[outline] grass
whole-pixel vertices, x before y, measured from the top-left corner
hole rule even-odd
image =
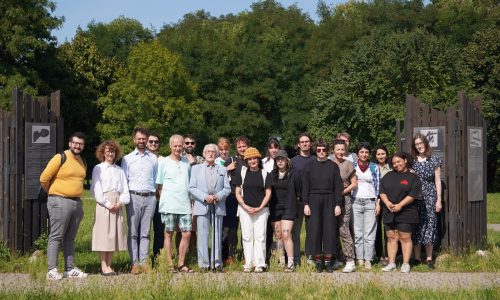
[[[500,224],[500,193],[491,193],[487,194],[487,220],[488,224]]]
[[[178,280],[172,281],[170,276],[163,276],[156,274],[151,274],[147,276],[141,276],[141,282],[132,283],[126,289],[112,284],[104,285],[89,278],[85,287],[78,288],[75,284],[54,288],[54,285],[49,288],[43,283],[32,289],[12,292],[0,292],[0,298],[5,299],[110,299],[197,299],[201,298],[208,299],[326,299],[330,298],[349,299],[485,299],[500,299],[500,289],[496,288],[445,290],[439,291],[427,289],[399,288],[386,287],[382,282],[370,281],[363,284],[354,283],[341,286],[328,284],[328,280],[306,277],[297,282],[284,278],[271,283],[263,284],[252,284],[248,281],[239,280],[220,282],[201,279],[197,281],[192,280],[192,276],[178,276]]]

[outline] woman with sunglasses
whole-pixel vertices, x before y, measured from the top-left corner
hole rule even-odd
[[[317,272],[322,272],[324,264],[327,272],[333,272],[332,260],[334,255],[336,256],[338,239],[337,234],[336,216],[341,215],[341,207],[343,186],[339,168],[336,163],[328,159],[328,145],[323,139],[319,139],[316,143],[315,148],[317,159],[310,162],[306,167],[304,171],[302,187],[302,196],[304,203],[304,214],[308,219],[306,224],[307,228],[307,233],[310,243],[310,250],[314,257]]]
[[[368,269],[372,268],[371,262],[373,258],[377,223],[376,222],[376,217],[380,212],[380,206],[378,197],[379,193],[380,172],[377,166],[369,160],[371,147],[369,143],[365,142],[360,142],[357,147],[357,153],[358,159],[354,164],[357,180],[357,186],[353,191],[353,221],[355,246],[356,256],[358,260],[358,265]]]
[[[349,228],[350,224],[352,208],[351,197],[351,192],[357,185],[356,173],[352,162],[347,160],[345,156],[347,150],[345,141],[341,140],[334,140],[333,147],[333,156],[330,158],[338,165],[343,184],[343,188],[342,195],[343,195],[342,212],[338,219],[338,223],[340,237],[342,240],[342,249],[346,263],[342,271],[342,272],[347,273],[353,272],[356,270],[355,261],[354,242]]]

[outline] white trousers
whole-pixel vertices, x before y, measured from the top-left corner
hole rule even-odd
[[[250,214],[240,206],[238,206],[239,219],[241,224],[242,239],[245,261],[245,268],[260,267],[267,267],[265,262],[266,248],[266,239],[267,221],[269,214],[269,209],[266,207],[261,210],[257,213],[252,215]]]

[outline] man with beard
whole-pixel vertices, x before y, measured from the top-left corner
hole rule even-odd
[[[144,128],[136,128],[134,131],[133,141],[136,148],[130,153],[123,158],[121,166],[125,173],[128,183],[131,196],[130,202],[127,206],[128,240],[129,253],[132,265],[131,274],[138,274],[142,272],[146,273],[148,268],[146,264],[149,250],[150,234],[151,221],[156,207],[156,189],[155,182],[157,170],[157,157],[146,148],[146,144],[148,137],[148,131]]]
[[[232,264],[235,252],[238,242],[238,235],[237,235],[239,220],[237,216],[238,203],[236,199],[235,192],[236,187],[235,182],[236,177],[241,174],[241,167],[246,163],[243,159],[245,150],[250,146],[250,140],[245,136],[240,136],[235,139],[236,148],[239,155],[228,158],[224,164],[230,177],[231,193],[226,199],[226,214],[223,219],[222,250],[222,254],[226,265]]]
[[[198,164],[200,164],[204,162],[204,158],[195,154],[194,152],[196,148],[196,140],[193,134],[187,134],[185,135],[184,136],[184,152],[182,156],[186,158],[192,166]]]
[[[49,162],[40,177],[40,183],[42,187],[48,194],[47,206],[50,223],[50,229],[47,249],[48,271],[46,278],[49,280],[59,280],[64,277],[77,278],[84,278],[88,275],[75,267],[74,260],[75,249],[74,245],[75,237],[84,214],[83,209],[82,202],[80,198],[83,192],[83,184],[86,174],[86,165],[80,154],[85,146],[85,135],[80,132],[74,132],[69,139],[69,149],[60,154],[56,154]],[[63,253],[65,265],[65,270],[63,276],[58,272],[57,267],[58,250],[62,243],[63,249]]]

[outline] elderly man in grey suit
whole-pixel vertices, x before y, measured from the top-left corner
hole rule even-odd
[[[197,219],[197,241],[198,263],[201,272],[209,271],[210,261],[208,248],[209,244],[209,234],[211,222],[211,209],[215,208],[215,217],[212,221],[215,222],[215,232],[211,234],[215,235],[215,245],[212,245],[211,253],[214,258],[214,271],[223,273],[221,246],[222,224],[223,216],[226,214],[225,201],[230,192],[230,186],[226,168],[215,163],[215,159],[218,155],[218,147],[214,144],[209,144],[204,147],[203,154],[206,162],[192,166],[189,188],[189,190],[195,200],[193,213]]]

